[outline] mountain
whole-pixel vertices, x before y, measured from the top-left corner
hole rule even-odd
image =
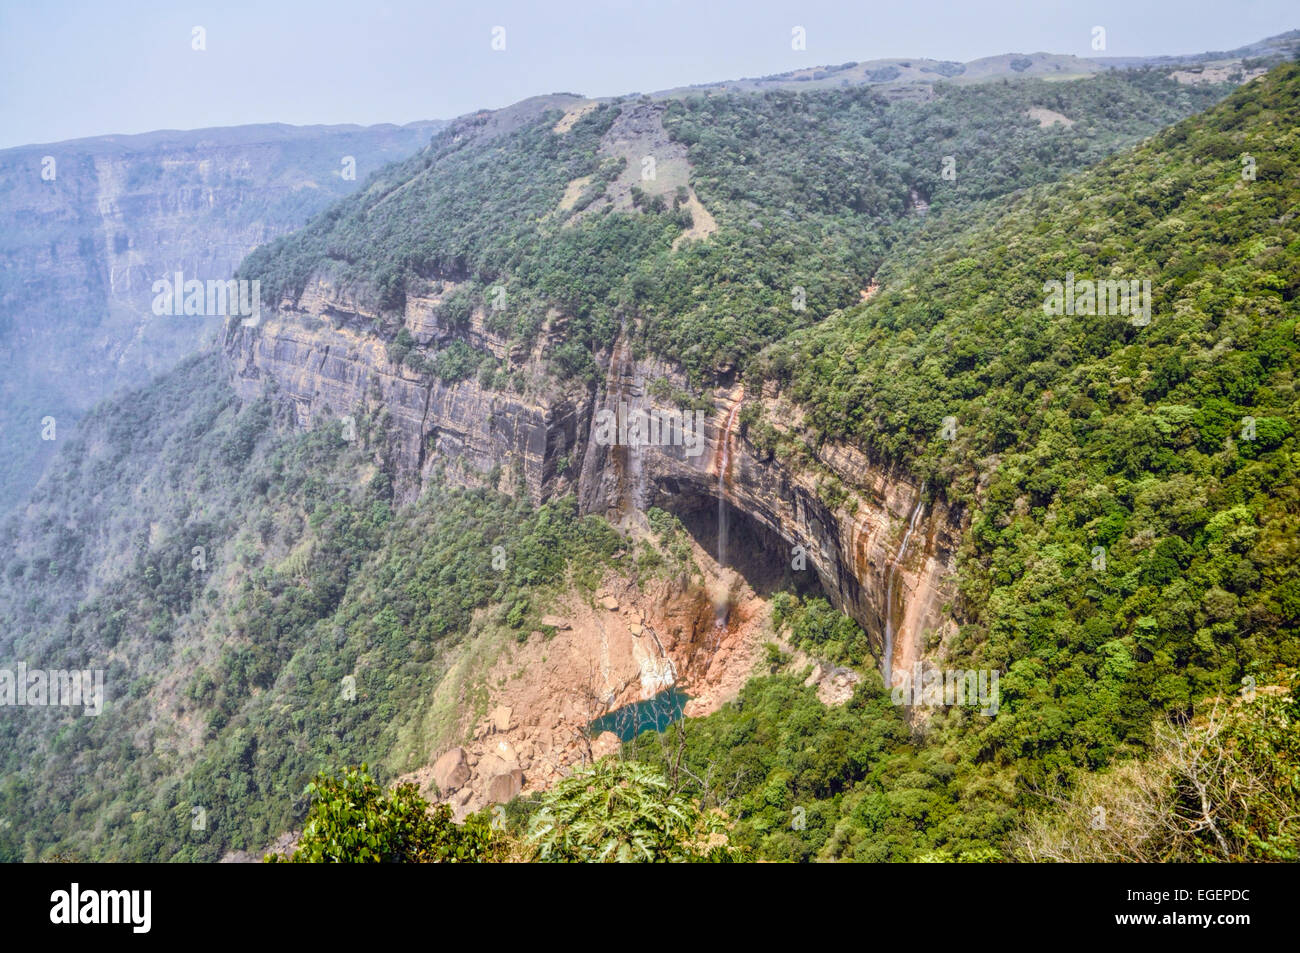
[[[0,282],[0,350],[10,367],[0,433],[6,461],[0,469],[0,514],[19,504],[53,453],[51,441],[34,439],[49,416],[66,432],[96,400],[168,368],[215,332],[215,319],[154,320],[152,282],[180,271],[200,280],[225,277],[249,250],[297,227],[384,163],[419,150],[442,123],[422,122],[400,127],[294,127],[279,125],[113,136],[4,150],[6,201],[0,203],[0,220],[8,224]],[[1294,31],[1230,51],[1169,57],[1081,58],[1042,53],[1001,55],[961,64],[923,59],[895,59],[817,67],[766,77],[660,91],[651,99],[670,100],[700,94],[843,88],[870,84],[886,97],[932,98],[935,83],[976,83],[1008,78],[1078,79],[1106,69],[1187,65],[1170,75],[1187,84],[1235,82],[1256,75],[1264,65],[1295,53],[1298,39]],[[1058,122],[1051,110],[1038,111],[1039,121]],[[345,179],[343,157],[355,162]]]
[[[254,250],[237,269],[274,303],[257,328],[227,321],[218,347],[89,414],[23,509],[0,531],[0,649],[35,669],[104,669],[108,701],[98,717],[11,707],[1,712],[0,856],[210,860],[261,849],[301,827],[313,774],[367,760],[382,779],[409,778],[462,817],[499,801],[526,815],[531,798],[578,765],[620,748],[734,821],[733,841],[770,859],[987,860],[1012,857],[1039,790],[1105,781],[1109,763],[1142,763],[1163,716],[1199,717],[1206,697],[1273,681],[1297,660],[1294,178],[1300,69],[1286,64],[1242,86],[1180,83],[1173,68],[1110,71],[1069,82],[943,84],[915,101],[860,88],[597,101],[559,94],[460,119],[299,230]],[[898,701],[899,681],[923,665],[1001,679],[1001,693],[977,705]],[[1074,309],[1075,279],[1149,282],[1150,322]],[[670,439],[634,448],[609,422],[676,420]],[[659,728],[685,712],[685,727],[633,739],[605,715],[642,716]],[[1295,856],[1290,833],[1243,833],[1244,850]],[[1048,313],[1051,282],[1072,288],[1069,311]]]
[[[1118,68],[1125,68],[1137,66],[1163,66],[1189,64],[1203,64],[1223,67],[1238,64],[1248,67],[1273,64],[1283,61],[1294,59],[1300,47],[1300,30],[1292,30],[1226,51],[1210,51],[1194,54],[1148,57],[1097,57],[1097,63]]]
[[[887,97],[923,98],[929,95],[935,83],[949,82],[966,83],[1034,77],[1057,81],[1075,79],[1111,69],[1189,66],[1171,73],[1177,81],[1186,83],[1221,82],[1236,74],[1238,79],[1253,77],[1264,68],[1295,57],[1300,48],[1300,31],[1290,31],[1231,50],[1178,55],[1122,57],[1105,56],[1083,57],[1043,52],[1000,54],[963,63],[922,58],[892,58],[813,67],[766,76],[675,88],[652,94],[656,98],[669,98],[689,94],[702,94],[838,88],[871,84]]]
[[[0,514],[16,506],[35,483],[61,434],[70,435],[77,419],[98,400],[121,389],[142,384],[210,340],[221,321],[214,318],[153,315],[153,282],[179,272],[198,280],[228,278],[242,258],[255,247],[304,223],[334,200],[362,184],[371,171],[424,145],[441,124],[425,121],[404,126],[258,126],[101,137],[0,151],[0,220],[5,238],[0,251],[0,358],[7,367],[0,406]],[[55,418],[54,442],[41,439],[46,416]]]

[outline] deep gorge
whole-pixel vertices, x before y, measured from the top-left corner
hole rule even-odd
[[[448,385],[389,361],[383,341],[369,329],[377,315],[325,282],[319,282],[258,329],[230,327],[224,344],[238,393],[249,400],[269,389],[293,408],[298,427],[309,428],[334,417],[359,414],[383,421],[402,496],[413,499],[433,472],[465,486],[482,485],[494,471],[508,490],[518,478],[536,503],[574,492],[584,513],[597,513],[624,527],[654,506],[678,515],[715,551],[720,492],[751,545],[759,541],[768,552],[749,562],[770,572],[801,560],[834,604],[858,621],[869,634],[879,662],[886,641],[887,611],[895,632],[893,668],[906,668],[920,656],[924,634],[952,627],[953,577],[961,517],[938,500],[924,507],[902,562],[894,569],[899,546],[922,497],[920,482],[905,473],[883,469],[846,444],[817,448],[816,468],[791,466],[758,450],[734,425],[741,389],[718,389],[705,416],[703,453],[680,446],[637,447],[603,446],[590,438],[597,411],[674,411],[650,394],[650,382],[664,378],[679,392],[688,390],[684,375],[670,363],[653,357],[633,358],[622,340],[601,357],[605,378],[593,388],[574,381],[558,383],[544,375],[545,335],[529,355],[513,355],[543,385],[522,395],[486,389],[473,378]],[[411,298],[403,322],[420,345],[445,346],[453,339],[507,358],[509,344],[484,328],[482,312],[476,312],[464,331],[439,326],[435,299]],[[849,492],[834,506],[819,491],[819,481],[831,475]],[[730,419],[733,426],[724,480],[718,477],[724,458],[723,437]],[[752,398],[770,411],[781,396],[770,390]],[[892,604],[887,608],[891,570],[896,571]]]

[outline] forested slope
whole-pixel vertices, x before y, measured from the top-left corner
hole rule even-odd
[[[488,136],[481,117],[451,124],[423,153],[383,170],[364,188],[303,229],[252,253],[239,273],[262,281],[272,301],[298,296],[314,273],[372,290],[378,307],[392,317],[378,331],[392,337],[407,294],[425,294],[444,279],[458,283],[446,320],[463,324],[474,307],[484,307],[493,329],[532,342],[552,307],[569,321],[552,366],[558,375],[595,374],[594,352],[608,348],[625,321],[634,322],[641,344],[675,359],[703,387],[765,345],[856,301],[893,245],[909,234],[917,220],[912,191],[938,216],[1079,169],[1223,97],[1228,86],[1184,86],[1154,71],[1122,71],[1059,84],[1035,80],[967,86],[940,84],[928,102],[890,102],[869,88],[727,96],[692,96],[657,104],[618,101],[599,104],[561,135],[553,131],[561,112],[548,109],[507,136]],[[692,223],[684,190],[636,199],[633,209],[578,216],[625,167],[628,158],[602,151],[601,142],[620,112],[641,106],[674,143],[685,146],[693,187],[719,228],[707,241],[675,242]],[[651,136],[637,148],[664,163],[669,145]],[[1058,112],[1069,122],[1044,126],[1028,113],[1036,108]],[[573,208],[559,213],[567,186],[585,181]],[[491,308],[494,287],[505,288],[508,309]],[[955,177],[943,178],[946,155],[955,157]]]

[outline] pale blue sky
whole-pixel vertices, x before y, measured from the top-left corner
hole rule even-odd
[[[823,0],[686,0],[437,3],[371,0],[237,1],[222,3],[0,0],[0,147],[105,134],[276,121],[294,123],[395,122],[452,117],[475,109],[500,107],[534,94],[562,91],[604,96],[785,71],[794,67],[896,56],[930,57],[963,61],[997,53],[1046,51],[1090,55],[1091,27],[1106,27],[1109,55],[1171,54],[1230,48],[1300,26],[1295,0],[1100,0],[1094,3],[1053,0],[915,0],[863,3]],[[807,52],[792,51],[789,31],[796,24],[807,30]],[[506,27],[506,51],[491,50],[491,30]],[[206,51],[191,49],[193,26],[206,28]]]

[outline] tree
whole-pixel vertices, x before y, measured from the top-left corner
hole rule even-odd
[[[412,783],[403,783],[388,793],[371,778],[364,763],[358,768],[347,768],[337,777],[319,774],[307,788],[313,800],[306,825],[291,860],[296,863],[386,863],[483,862],[496,859],[499,847],[485,818],[472,816],[464,825],[454,824],[448,805],[429,806]],[[267,855],[268,862],[276,862],[276,855]]]
[[[702,812],[696,802],[672,792],[666,780],[646,765],[607,758],[568,777],[541,797],[542,808],[532,819],[528,836],[536,848],[535,860],[551,862],[729,862],[736,859],[736,852],[729,846],[726,826],[719,812]]]
[[[1230,703],[1217,702],[1208,713],[1187,723],[1160,726],[1150,757],[1120,764],[1106,773],[1088,776],[1071,798],[1052,797],[1055,807],[1031,817],[1016,838],[1021,858],[1029,861],[1102,862],[1247,862],[1300,860],[1300,735],[1295,726],[1300,714],[1300,674],[1283,674],[1281,685],[1265,687]]]

